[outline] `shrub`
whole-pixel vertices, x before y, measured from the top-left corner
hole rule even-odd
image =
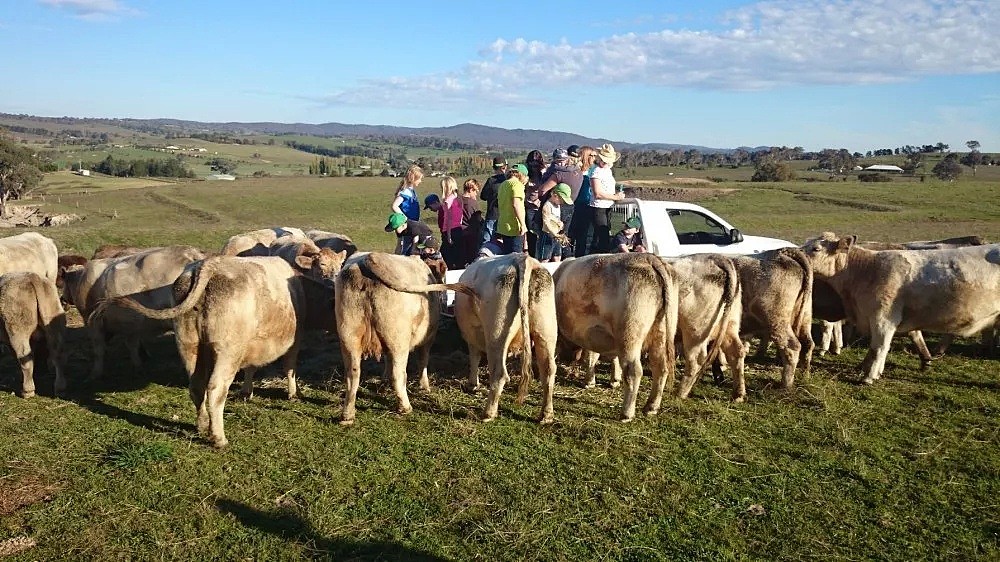
[[[873,173],[859,174],[858,179],[862,182],[891,182],[893,179],[884,173],[879,172]]]

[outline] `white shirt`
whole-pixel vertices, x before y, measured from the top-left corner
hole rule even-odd
[[[616,182],[610,167],[597,166],[593,171],[591,175],[591,185],[595,195],[593,199],[590,203],[591,207],[601,208],[606,209],[611,207],[615,201],[608,199],[598,199],[596,182],[600,181],[601,193],[614,194]]]

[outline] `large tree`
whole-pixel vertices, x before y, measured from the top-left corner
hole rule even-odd
[[[6,218],[8,214],[7,201],[17,199],[38,185],[42,177],[39,161],[30,150],[19,146],[15,143],[0,137],[0,217]]]
[[[961,174],[961,167],[958,161],[957,154],[951,153],[944,158],[932,168],[932,172],[938,179],[950,181],[958,178]]]
[[[975,140],[970,140],[965,143],[968,148],[971,151],[962,158],[962,163],[972,168],[973,176],[976,176],[977,166],[983,162],[983,156],[979,149],[981,145],[979,141]]]

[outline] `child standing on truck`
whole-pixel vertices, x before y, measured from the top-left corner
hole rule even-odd
[[[593,199],[590,204],[593,212],[593,222],[594,234],[589,254],[611,252],[611,246],[609,222],[609,210],[615,202],[624,199],[624,194],[616,192],[616,181],[612,172],[612,167],[618,156],[613,146],[609,144],[603,144],[597,152],[596,164],[590,175],[590,181],[593,192]]]

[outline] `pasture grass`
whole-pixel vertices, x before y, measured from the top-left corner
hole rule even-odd
[[[819,358],[794,393],[782,392],[778,365],[748,360],[748,401],[731,405],[726,388],[703,379],[686,402],[667,399],[660,415],[619,424],[620,392],[607,387],[608,367],[601,365],[598,389],[584,390],[579,368],[561,361],[555,397],[556,423],[542,428],[532,421],[540,408],[537,382],[525,405],[513,404],[514,384],[508,385],[497,421],[487,424],[476,421],[486,396],[461,391],[467,361],[454,325],[446,321],[432,354],[430,394],[409,385],[415,412],[400,417],[376,362],[365,362],[355,427],[339,426],[343,369],[335,337],[314,334],[299,358],[305,399],[288,402],[276,368],[261,371],[252,401],[228,400],[225,420],[230,449],[214,452],[197,435],[183,372],[170,335],[148,340],[149,359],[140,370],[129,366],[123,346],[112,341],[106,377],[87,383],[91,351],[75,311],[71,315],[68,400],[51,397],[52,375],[38,375],[39,397],[18,399],[19,370],[9,353],[0,358],[0,476],[0,541],[27,536],[37,544],[13,559],[259,559],[504,560],[849,559],[996,559],[1000,554],[1000,382],[996,360],[979,357],[974,342],[961,340],[926,372],[901,339],[891,354],[884,379],[872,387],[858,386],[856,368],[864,353],[858,341],[840,356]],[[87,220],[46,231],[61,247],[87,255],[100,243],[159,244],[185,242],[216,250],[229,234],[269,225],[316,227],[350,234],[362,248],[389,249],[393,241],[382,229],[395,181],[375,178],[297,178],[96,190],[87,195],[46,196],[46,209],[86,214]],[[783,236],[798,241],[823,230],[856,231],[864,238],[902,240],[974,233],[1000,239],[996,210],[982,203],[996,184],[965,181],[888,189],[857,184],[731,184],[737,191],[704,203],[748,233]],[[891,205],[899,210],[880,212],[799,199],[803,191],[829,198]],[[639,399],[649,391],[646,376]]]

